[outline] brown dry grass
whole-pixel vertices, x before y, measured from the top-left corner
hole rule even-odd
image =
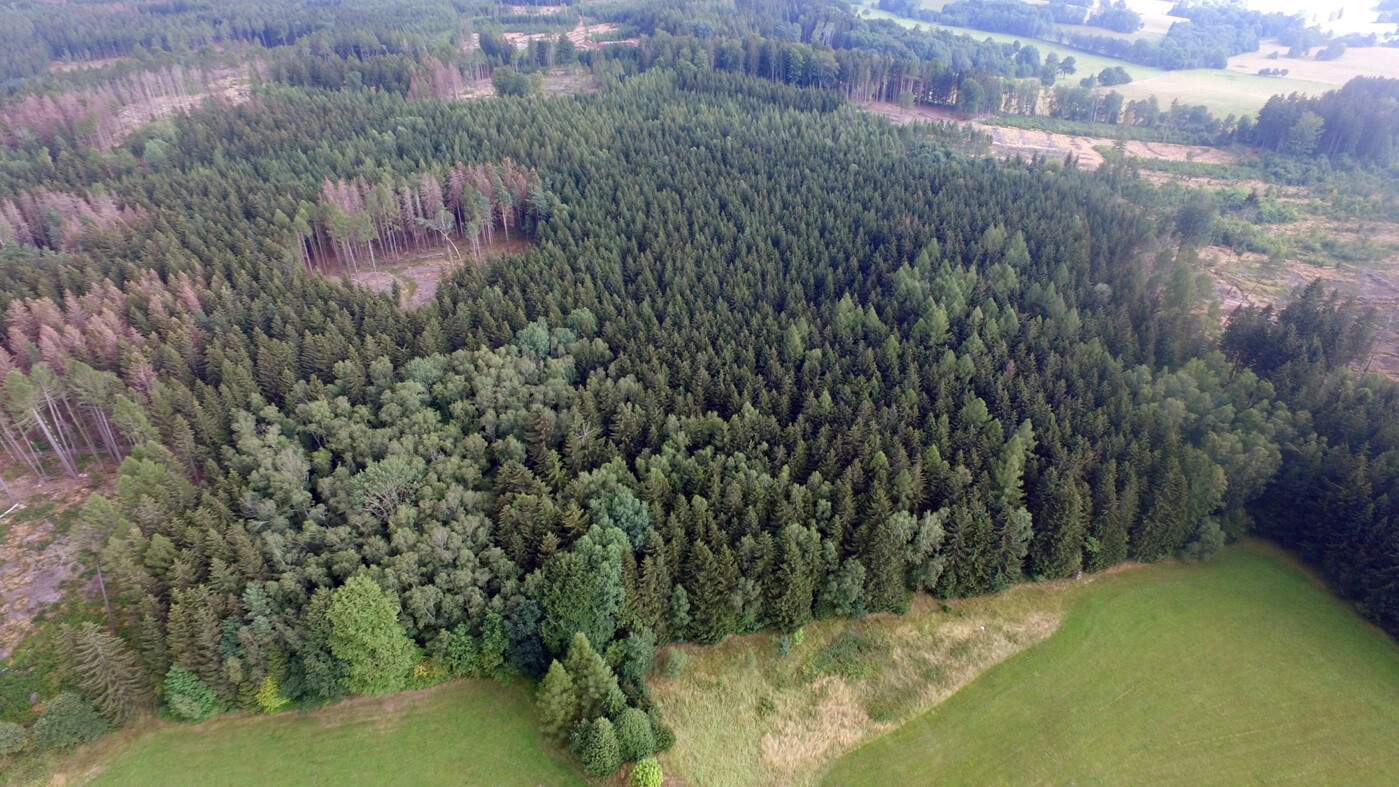
[[[877,615],[860,620],[811,623],[786,659],[777,657],[777,636],[767,633],[731,638],[713,647],[682,646],[692,658],[686,672],[673,681],[657,676],[652,683],[653,694],[666,719],[677,729],[677,747],[662,758],[668,774],[683,774],[690,783],[709,785],[799,785],[815,783],[829,764],[859,745],[929,710],[992,666],[1052,634],[1063,618],[1074,589],[1094,581],[1091,576],[1080,582],[1062,581],[1019,586],[994,596],[950,602],[952,612],[944,612],[941,601],[920,595],[905,616]],[[842,637],[856,637],[867,645],[854,669],[812,673],[821,655]]]

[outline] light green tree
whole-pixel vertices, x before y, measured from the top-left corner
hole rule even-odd
[[[352,578],[336,591],[327,614],[332,627],[329,643],[332,654],[347,665],[342,681],[343,686],[350,693],[377,695],[395,692],[403,688],[415,658],[414,647],[397,620],[400,609],[396,599],[372,580],[362,575]]]

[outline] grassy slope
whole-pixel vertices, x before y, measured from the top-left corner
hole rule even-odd
[[[1097,784],[1392,783],[1399,756],[1399,648],[1269,548],[1256,544],[1230,549],[1214,563],[1200,566],[1159,565],[1106,578],[1090,587],[1053,637],[996,667],[931,712],[839,760],[827,778],[830,784],[1000,783],[1005,784]]]
[[[537,730],[533,703],[520,682],[506,688],[488,681],[461,681],[425,691],[349,702],[302,716],[292,712],[272,717],[242,717],[221,719],[196,726],[166,724],[121,744],[101,768],[94,783],[105,785],[139,785],[386,784],[562,785],[584,783],[577,770],[561,755],[546,751]]]

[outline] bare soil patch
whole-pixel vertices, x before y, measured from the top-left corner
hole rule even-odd
[[[1320,279],[1343,294],[1355,296],[1362,304],[1375,308],[1380,318],[1373,355],[1358,367],[1399,380],[1399,255],[1393,251],[1399,244],[1399,229],[1385,224],[1385,229],[1329,223],[1324,225],[1327,232],[1340,237],[1369,237],[1391,244],[1391,251],[1384,259],[1364,264],[1320,265],[1297,259],[1273,261],[1257,253],[1237,254],[1227,248],[1209,247],[1201,251],[1201,257],[1214,281],[1215,293],[1221,304],[1221,315],[1225,320],[1239,306],[1283,306],[1296,288]],[[1299,238],[1320,223],[1303,221],[1288,225],[1278,231]]]
[[[16,646],[32,631],[35,617],[62,599],[65,584],[79,575],[83,569],[73,560],[70,539],[63,524],[72,522],[90,494],[111,486],[95,475],[96,467],[75,481],[64,477],[52,477],[46,481],[27,475],[5,481],[15,501],[0,492],[0,563],[0,660],[8,658]],[[94,481],[103,484],[97,489],[92,488]]]

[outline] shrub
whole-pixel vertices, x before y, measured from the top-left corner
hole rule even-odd
[[[614,730],[621,760],[625,762],[636,762],[651,756],[655,750],[655,741],[650,721],[645,712],[635,708],[628,708],[620,714]]]
[[[267,676],[263,680],[256,697],[256,702],[259,708],[266,714],[275,714],[289,707],[293,702],[280,694],[280,688],[274,678]]]
[[[108,726],[107,720],[98,714],[90,702],[74,694],[63,693],[46,703],[44,713],[33,726],[33,744],[39,748],[51,748],[66,747],[95,740],[105,732]]]
[[[668,751],[675,746],[676,738],[673,730],[661,720],[654,708],[649,714],[654,744],[654,749],[657,754]]]
[[[685,651],[678,649],[672,649],[666,653],[663,670],[666,678],[672,680],[678,679],[682,675],[684,670],[688,663],[689,657]]]
[[[22,726],[13,722],[0,722],[0,756],[6,756],[22,751],[28,739],[28,734]]]
[[[653,758],[648,758],[638,762],[632,773],[630,780],[631,787],[660,787],[663,783],[663,773],[657,761]]]
[[[164,684],[166,704],[172,715],[181,720],[195,722],[201,721],[211,717],[219,711],[218,699],[212,688],[192,672],[178,665],[172,665],[166,675]]]

